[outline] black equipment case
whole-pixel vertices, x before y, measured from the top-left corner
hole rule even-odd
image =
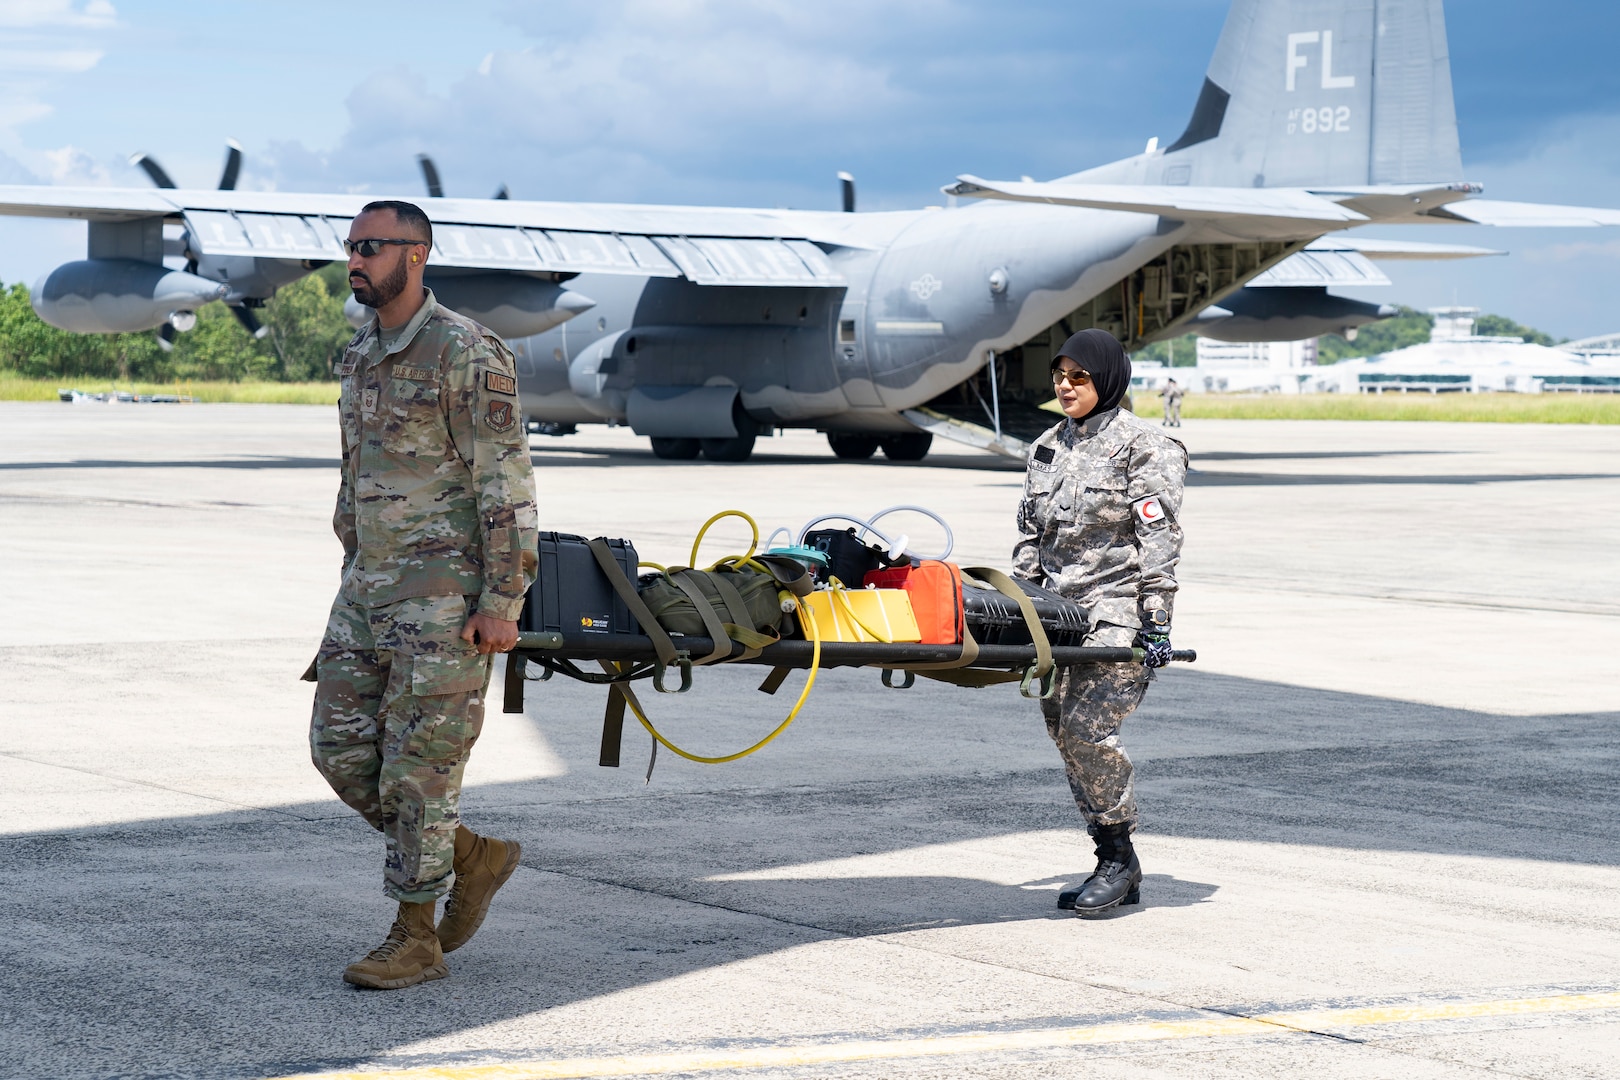
[[[965,621],[976,642],[982,645],[1026,645],[1032,641],[1019,605],[1011,598],[991,588],[979,588],[965,581],[963,590]],[[1052,647],[1081,646],[1089,627],[1086,611],[1079,604],[1051,591],[1019,578],[1012,579],[1030,598]]]
[[[843,530],[829,529],[814,530],[805,534],[802,542],[808,547],[827,554],[828,566],[813,571],[818,581],[825,582],[830,577],[837,577],[848,588],[860,588],[867,573],[877,570],[905,564],[907,559],[889,559],[883,549],[858,538],[854,527]]]
[[[537,576],[527,596],[519,621],[520,632],[558,631],[570,637],[581,634],[640,635],[641,629],[600,568],[584,537],[553,532],[540,532]],[[611,539],[606,542],[627,579],[637,580],[638,553],[629,540]]]

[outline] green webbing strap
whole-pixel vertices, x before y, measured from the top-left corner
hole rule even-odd
[[[772,669],[765,679],[757,689],[770,695],[774,695],[791,672],[791,668],[778,666]]]
[[[1037,656],[1034,674],[1037,678],[1044,678],[1054,667],[1049,639],[1030,598],[1013,580],[1001,571],[984,567],[971,567],[963,569],[964,575],[971,574],[984,581],[1018,604],[1035,648]]]
[[[667,574],[668,580],[683,592],[693,604],[714,646],[714,651],[707,656],[693,661],[694,665],[702,665],[726,658],[732,652],[732,644],[723,622],[706,596],[688,575],[697,573],[689,569],[676,569]]]
[[[624,717],[628,689],[627,684],[615,682],[609,685],[599,757],[599,767],[619,767]],[[598,661],[603,671],[610,675],[620,674],[623,669],[606,661]]]
[[[710,572],[708,576],[731,617],[731,621],[724,624],[728,636],[743,647],[743,654],[736,659],[752,659],[757,656],[762,648],[776,639],[755,630],[752,617],[738,589],[723,575],[717,572]]]
[[[610,584],[638,622],[643,633],[652,640],[659,663],[667,666],[675,661],[679,651],[637,592],[635,587],[617,563],[605,539],[600,537],[587,542],[588,546]]]

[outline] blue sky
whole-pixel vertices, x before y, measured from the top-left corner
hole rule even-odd
[[[243,187],[419,193],[414,153],[433,153],[451,194],[484,195],[506,182],[518,198],[836,207],[836,170],[856,173],[863,209],[902,208],[940,202],[938,187],[958,174],[1054,176],[1137,152],[1150,135],[1169,141],[1183,128],[1226,13],[1226,0],[1135,0],[1131,3],[943,0],[747,0],[627,0],[360,4],[303,0],[5,0],[0,5],[0,182],[145,184],[125,161],[137,149],[154,153],[183,186],[214,183],[228,136],[247,149]],[[1498,198],[1620,206],[1620,67],[1611,56],[1620,34],[1620,6],[1562,1],[1452,0],[1447,25],[1466,171]],[[1397,264],[1378,299],[1424,305],[1465,301],[1571,337],[1620,329],[1610,298],[1620,277],[1620,230],[1426,229],[1411,236],[1511,249],[1513,256],[1464,264]],[[83,252],[82,225],[0,220],[0,280],[27,280]]]

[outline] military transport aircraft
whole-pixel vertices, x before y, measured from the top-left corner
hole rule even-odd
[[[974,202],[959,209],[869,213],[533,202],[435,197],[419,200],[435,224],[429,283],[441,300],[507,337],[516,352],[523,407],[532,429],[559,432],[587,423],[628,424],[664,458],[746,459],[758,435],[789,426],[823,430],[839,456],[921,459],[936,434],[1011,454],[1053,417],[1027,409],[1050,396],[1048,357],[1072,330],[1101,326],[1131,348],[1186,331],[1238,340],[1289,340],[1352,327],[1380,316],[1377,306],[1331,295],[1328,286],[1384,281],[1369,259],[1457,257],[1487,253],[1476,248],[1356,240],[1343,234],[1362,225],[1467,223],[1533,226],[1620,225],[1620,211],[1486,201],[1462,173],[1441,0],[1234,0],[1185,133],[1165,147],[1049,182],[959,177],[945,193]],[[82,333],[189,327],[199,305],[222,300],[245,319],[280,287],[335,259],[351,219],[369,195],[236,192],[230,164],[220,190],[0,187],[0,213],[88,219],[89,258],[56,268],[33,289],[33,306],[48,323]]]

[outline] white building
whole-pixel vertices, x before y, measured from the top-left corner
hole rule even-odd
[[[1317,340],[1279,343],[1235,343],[1198,339],[1196,367],[1167,369],[1156,365],[1140,365],[1133,376],[1133,388],[1157,391],[1172,377],[1189,392],[1265,393],[1508,392],[1620,392],[1620,335],[1610,335],[1554,348],[1528,343],[1517,337],[1474,335],[1473,330],[1480,309],[1464,307],[1431,308],[1436,321],[1429,342],[1374,356],[1317,367]]]

